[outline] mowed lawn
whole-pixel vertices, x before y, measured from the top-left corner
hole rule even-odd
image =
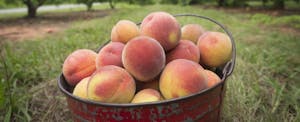
[[[122,4],[118,6],[116,11],[105,17],[86,21],[80,21],[73,23],[71,27],[61,34],[41,39],[35,39],[21,42],[1,41],[1,72],[0,97],[1,115],[0,120],[8,118],[11,112],[14,119],[18,121],[35,120],[60,120],[50,114],[64,113],[68,114],[66,104],[60,104],[64,102],[63,94],[53,94],[47,92],[47,96],[40,97],[54,97],[60,100],[56,106],[61,106],[46,110],[33,109],[36,104],[32,99],[36,99],[34,93],[48,88],[48,87],[41,87],[43,83],[54,82],[54,87],[49,87],[49,91],[54,91],[59,90],[56,85],[56,79],[61,72],[62,64],[67,55],[77,49],[86,48],[95,50],[109,39],[112,26],[119,20],[126,19],[136,22],[140,22],[149,13],[155,11],[165,11],[173,14],[186,13],[190,13],[202,15],[215,19],[225,25],[232,33],[236,42],[237,54],[236,63],[234,71],[227,81],[227,88],[223,110],[222,120],[232,122],[232,121],[241,122],[247,121],[278,122],[300,121],[300,36],[299,29],[300,19],[299,15],[277,17],[273,17],[263,14],[229,13],[212,9],[206,9],[196,6],[187,6],[187,7],[167,5],[138,6]],[[208,30],[216,31],[220,31],[219,27],[207,21],[201,19],[190,17],[181,17],[177,19],[183,25],[189,23],[198,23]]]

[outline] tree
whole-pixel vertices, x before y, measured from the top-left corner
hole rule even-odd
[[[115,0],[108,0],[111,10],[112,9],[116,8],[115,7],[115,5],[117,1]]]
[[[243,7],[247,6],[246,0],[234,0],[230,3],[229,4],[230,6],[237,7]]]
[[[134,4],[143,5],[147,5],[154,4],[157,2],[153,0],[122,0],[122,2],[126,2],[130,4]]]
[[[98,0],[77,0],[77,3],[82,3],[86,5],[87,9],[87,11],[88,11],[92,10],[92,6],[94,2],[101,2]]]
[[[285,8],[285,4],[284,0],[274,0],[273,3],[273,7],[276,9],[284,9]]]
[[[219,7],[224,6],[226,5],[226,1],[224,0],[217,0],[218,4],[218,6],[221,6]]]
[[[27,14],[28,12],[27,16],[30,18],[32,18],[36,17],[36,15],[38,7],[42,6],[46,1],[47,0],[23,0],[23,2],[27,7]]]
[[[21,3],[26,5],[27,9],[27,17],[32,18],[36,17],[37,11],[38,8],[46,3],[50,3],[57,4],[61,2],[63,2],[63,0],[5,0],[4,2],[7,4],[17,4]]]
[[[178,0],[161,0],[160,3],[165,4],[177,4],[178,2]]]
[[[192,0],[178,0],[178,4],[183,5],[183,6],[190,5],[190,4]]]
[[[266,7],[266,2],[267,4],[268,0],[262,0],[263,7]]]

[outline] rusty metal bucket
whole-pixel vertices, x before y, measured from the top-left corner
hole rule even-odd
[[[105,103],[90,101],[77,97],[72,94],[74,87],[68,85],[62,73],[58,79],[58,85],[61,91],[65,94],[69,109],[72,114],[74,121],[94,121],[98,122],[115,121],[122,121],[129,122],[138,121],[142,122],[153,121],[168,121],[172,122],[183,121],[191,121],[212,122],[216,122],[220,121],[221,115],[222,102],[224,98],[225,90],[225,86],[227,77],[231,75],[235,65],[235,58],[236,54],[235,43],[231,34],[222,24],[210,18],[203,16],[191,14],[181,14],[173,16],[177,17],[181,17],[185,16],[190,17],[195,17],[208,20],[209,21],[219,25],[230,38],[232,43],[232,56],[231,60],[226,63],[224,67],[220,67],[216,69],[216,73],[220,76],[222,82],[208,89],[202,91],[198,93],[184,97],[168,100],[157,102],[148,103],[130,104],[123,104]]]

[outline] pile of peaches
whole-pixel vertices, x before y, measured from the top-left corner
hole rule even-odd
[[[221,82],[220,77],[210,70],[222,66],[231,59],[232,45],[229,37],[225,34],[221,32],[205,31],[200,24],[188,24],[181,26],[174,16],[166,12],[153,12],[146,16],[139,26],[130,20],[121,20],[116,23],[111,32],[111,41],[103,46],[98,53],[88,49],[78,49],[71,53],[65,60],[62,68],[63,74],[67,82],[70,86],[74,87],[73,94],[79,98],[98,102],[113,103],[138,103],[153,102],[182,97],[194,94],[211,87]]]

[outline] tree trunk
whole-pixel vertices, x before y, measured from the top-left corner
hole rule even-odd
[[[134,0],[129,0],[128,4],[129,3],[130,4],[134,4]]]
[[[92,9],[93,2],[92,4],[92,2],[88,2],[87,4],[86,2],[87,10],[87,11],[91,11]]]
[[[218,0],[218,6],[225,6],[225,0]]]
[[[109,0],[109,4],[111,9],[114,9],[115,7],[113,1],[114,0]]]
[[[284,9],[285,7],[285,5],[284,0],[274,0],[273,8],[274,7],[276,9]]]
[[[29,0],[22,0],[23,2],[27,7],[27,17],[31,18],[35,18],[36,16],[38,7],[42,6],[47,0],[38,0],[34,2],[35,1]]]
[[[28,12],[27,17],[31,18],[35,18],[36,17],[37,7],[36,7],[32,5],[27,5],[27,10],[28,8],[27,14]]]
[[[266,6],[267,0],[262,0],[263,7],[265,8]]]

